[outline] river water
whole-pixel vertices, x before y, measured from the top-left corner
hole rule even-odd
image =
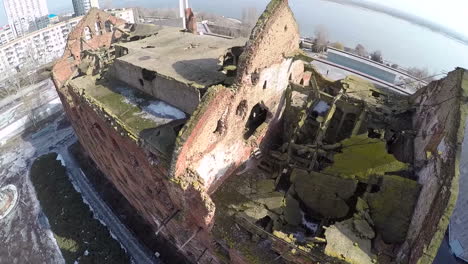
[[[430,30],[403,20],[379,13],[358,8],[320,0],[290,0],[290,5],[296,17],[303,36],[312,36],[317,25],[323,25],[328,29],[330,41],[339,41],[350,47],[354,47],[359,43],[365,46],[368,51],[381,50],[385,59],[406,67],[416,66],[429,68],[431,72],[436,73],[453,70],[457,66],[468,68],[468,45],[462,43]],[[219,14],[230,17],[241,18],[242,9],[252,7],[256,8],[259,14],[266,6],[269,0],[190,0],[190,5],[197,11],[205,11]],[[132,6],[170,8],[178,8],[178,0],[114,0],[111,5],[118,6]]]

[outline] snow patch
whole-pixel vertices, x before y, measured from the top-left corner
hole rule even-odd
[[[146,107],[144,107],[145,110],[155,115],[167,118],[176,119],[182,119],[186,118],[186,114],[182,111],[164,102],[160,101],[153,101]]]
[[[186,114],[182,111],[175,107],[162,101],[158,100],[154,100],[148,101],[148,104],[145,104],[145,100],[137,97],[132,89],[128,89],[124,87],[117,87],[116,91],[125,97],[122,102],[141,108],[142,112],[136,114],[146,119],[152,120],[159,123],[163,121],[168,121],[182,119],[186,118]]]
[[[317,112],[320,115],[325,115],[328,111],[330,109],[330,105],[328,104],[324,101],[320,101],[314,106],[313,111]]]
[[[65,161],[60,153],[59,155],[58,153],[56,160],[60,161],[62,166],[65,167],[66,167],[66,165]]]
[[[302,224],[310,231],[314,233],[316,232],[318,228],[318,224],[311,222],[307,221],[307,219],[305,217],[305,213],[301,211],[302,219]]]

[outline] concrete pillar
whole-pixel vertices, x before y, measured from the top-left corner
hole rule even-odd
[[[186,15],[185,11],[188,5],[188,1],[186,0],[179,0],[180,14],[181,19],[182,17],[182,23],[183,23],[182,27],[185,29],[187,29],[186,26]]]

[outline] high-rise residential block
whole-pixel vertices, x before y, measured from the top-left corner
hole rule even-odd
[[[47,18],[48,12],[47,4],[46,0],[3,0],[4,4],[5,10],[8,20],[8,22],[14,31],[17,36],[22,36],[32,31],[42,28],[44,24],[43,20]]]
[[[99,4],[98,0],[73,0],[73,4],[74,12],[75,16],[81,16],[86,14],[90,9],[94,7],[99,8]]]

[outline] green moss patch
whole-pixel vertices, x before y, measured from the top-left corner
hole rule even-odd
[[[125,97],[117,92],[112,92],[108,94],[97,98],[100,101],[105,105],[106,109],[118,117],[137,133],[138,133],[146,129],[157,127],[158,125],[157,123],[149,119],[144,118],[137,115],[142,112],[141,107],[131,104],[125,102]]]
[[[314,172],[308,174],[304,171],[300,170],[294,170],[292,173],[291,180],[294,184],[294,189],[299,197],[307,207],[320,214],[321,216],[331,218],[340,218],[345,216],[349,213],[349,208],[345,200],[349,198],[354,194],[357,186],[357,182],[351,179],[346,179]]]
[[[299,60],[303,61],[307,63],[309,63],[313,61],[313,58],[309,56],[302,50],[298,50],[295,54],[292,55],[292,58],[295,60]]]
[[[99,221],[93,218],[93,214],[88,207],[83,201],[81,196],[73,187],[61,162],[56,160],[58,154],[52,153],[43,156],[35,160],[32,166],[30,175],[42,208],[49,220],[50,225],[66,263],[74,263],[76,260],[80,263],[130,263],[130,259],[125,252],[120,246],[118,242],[113,239],[106,227],[102,225]]]
[[[114,122],[113,128],[121,130],[132,139],[136,141],[140,139],[161,153],[161,159],[169,158],[173,151],[177,135],[173,128],[175,124],[181,124],[186,121],[182,119],[178,120],[152,114],[146,107],[158,101],[154,98],[136,89],[134,89],[123,83],[115,81],[96,80],[88,76],[73,79],[70,83],[76,93],[81,95],[84,103],[89,104],[99,114],[109,119],[109,123]]]
[[[370,138],[364,134],[362,135],[354,136],[346,140],[342,141],[342,153],[339,153],[334,156],[334,164],[324,170],[324,173],[336,175],[343,178],[350,179],[355,179],[361,182],[368,183],[373,175],[382,175],[388,172],[394,172],[404,170],[408,168],[408,165],[399,161],[392,155],[387,153],[385,142],[383,140]]]
[[[378,232],[382,235],[383,240],[387,243],[400,243],[405,240],[407,231],[412,217],[414,208],[418,198],[420,189],[420,185],[416,182],[399,176],[389,175],[384,175],[382,183],[379,192],[366,194],[366,198],[368,202],[372,219]]]
[[[128,125],[128,126],[133,132],[137,134],[146,129],[154,128],[160,125],[154,121],[150,119],[145,118],[139,115],[143,112],[141,106],[133,104],[127,102],[127,98],[123,95],[106,87],[102,85],[96,85],[96,89],[99,89],[101,94],[94,98],[102,103],[103,108],[119,118],[123,122]],[[152,99],[147,96],[135,90],[136,91],[132,91],[138,101],[149,101]]]

